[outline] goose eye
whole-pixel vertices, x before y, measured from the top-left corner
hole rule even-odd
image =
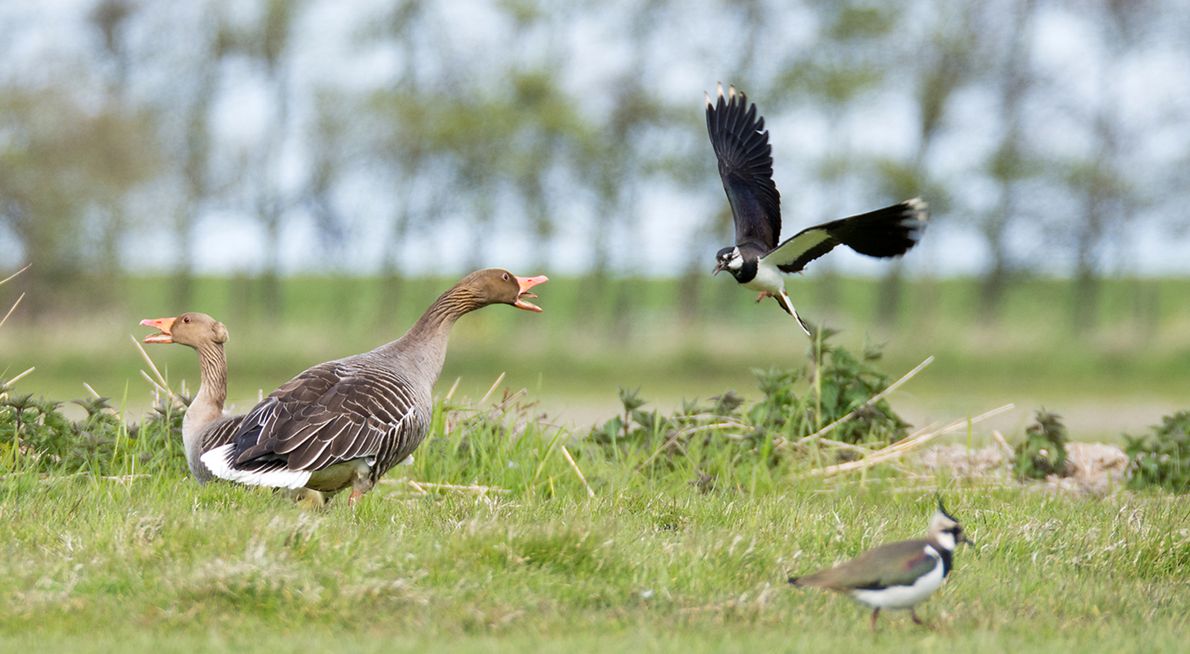
[[[190,317],[184,317],[183,320],[184,323],[190,323],[191,321]]]
[[[509,274],[505,272],[505,273],[502,274],[502,277],[504,281],[508,281],[510,278]]]

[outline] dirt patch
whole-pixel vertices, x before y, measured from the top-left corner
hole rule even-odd
[[[1067,445],[1067,463],[1064,475],[1051,475],[1041,482],[1046,488],[1081,493],[1101,495],[1122,487],[1126,474],[1128,458],[1121,448],[1111,444],[1074,442]],[[957,477],[1007,483],[1015,479],[1012,470],[1012,454],[1000,445],[969,449],[961,445],[941,445],[929,449],[918,455],[917,462],[931,473],[944,470]]]

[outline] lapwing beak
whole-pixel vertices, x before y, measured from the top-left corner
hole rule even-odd
[[[970,546],[974,546],[975,542],[966,536],[965,532],[961,532],[956,540],[957,544],[966,544]]]
[[[713,276],[717,275],[725,269],[723,262],[717,262],[712,272]]]
[[[537,312],[542,312],[543,310],[532,303],[525,301],[525,298],[537,298],[536,294],[529,292],[533,287],[548,281],[548,277],[542,275],[532,277],[516,277],[519,287],[519,292],[516,300],[513,305],[517,308],[528,311]]]
[[[167,317],[169,318],[149,319],[145,319],[140,322],[141,325],[156,328],[159,333],[146,336],[142,341],[146,343],[173,343],[171,329],[177,317]]]

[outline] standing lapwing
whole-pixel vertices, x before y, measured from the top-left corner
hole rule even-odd
[[[760,292],[757,302],[771,296],[810,335],[809,327],[798,315],[785,289],[783,273],[799,273],[810,262],[842,244],[864,255],[886,258],[902,255],[918,242],[928,218],[927,204],[918,197],[878,210],[806,228],[783,242],[778,241],[781,229],[780,197],[773,180],[771,148],[763,117],[758,116],[755,104],[748,105],[745,94],[730,86],[726,96],[719,84],[716,102],[706,97],[706,112],[708,131],[718,163],[719,173],[733,213],[736,245],[718,250],[714,274],[727,269],[737,282]]]
[[[874,631],[881,609],[908,609],[914,622],[919,625],[925,625],[915,612],[915,607],[940,587],[952,568],[954,548],[960,543],[971,543],[956,519],[947,513],[940,500],[932,518],[926,538],[890,543],[868,551],[856,558],[833,567],[806,576],[789,578],[789,584],[804,587],[817,587],[850,594],[856,600],[872,608],[871,627]]]

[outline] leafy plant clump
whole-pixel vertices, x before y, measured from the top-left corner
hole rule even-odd
[[[178,462],[180,458],[179,434],[182,412],[167,405],[159,405],[141,424],[125,425],[105,398],[74,401],[87,413],[81,420],[72,420],[64,414],[62,402],[34,398],[30,395],[17,396],[3,395],[0,399],[0,468],[12,471],[70,473],[85,472],[103,475],[114,475],[182,469]]]
[[[1163,417],[1161,424],[1153,426],[1148,433],[1137,437],[1125,435],[1126,444],[1125,451],[1130,460],[1129,467],[1129,486],[1136,489],[1152,487],[1158,487],[1181,493],[1190,491],[1190,409]]]
[[[1036,412],[1035,422],[1027,428],[1025,440],[1016,447],[1014,466],[1017,478],[1043,479],[1052,474],[1065,475],[1066,469],[1068,435],[1059,415],[1042,409]]]
[[[778,452],[800,452],[799,440],[847,417],[813,444],[884,445],[904,437],[908,426],[884,400],[868,402],[888,386],[889,378],[873,365],[881,357],[878,349],[869,348],[860,356],[827,342],[828,334],[812,350],[805,364],[798,368],[754,371],[762,397],[751,405],[731,391],[704,401],[687,401],[670,415],[645,409],[646,402],[637,391],[619,390],[623,412],[590,431],[589,440],[613,451],[642,446],[651,453],[649,460],[685,455],[693,447],[704,448],[714,440],[719,448],[733,448],[775,464],[780,460]],[[839,450],[843,456],[849,448]]]

